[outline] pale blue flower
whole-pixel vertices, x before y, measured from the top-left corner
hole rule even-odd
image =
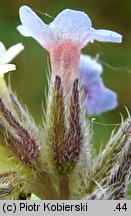
[[[49,25],[44,23],[36,14],[32,9],[27,6],[22,6],[19,12],[22,25],[18,26],[17,28],[22,35],[33,38],[41,44],[44,48],[48,50],[50,54],[51,66],[52,73],[54,76],[58,75],[61,77],[62,81],[66,86],[66,88],[70,88],[71,84],[76,77],[78,77],[78,72],[79,62],[81,50],[86,44],[95,40],[106,42],[121,42],[122,36],[115,32],[107,30],[97,30],[92,27],[92,23],[89,17],[84,12],[68,9],[63,10]]]
[[[97,30],[92,27],[92,23],[89,17],[84,12],[68,9],[63,10],[49,25],[45,24],[28,6],[22,6],[20,9],[20,19],[22,23],[23,24],[17,27],[17,28],[21,34],[28,37],[32,37],[39,42],[42,46],[48,50],[48,51],[52,49],[52,47],[57,46],[63,43],[72,43],[76,46],[81,49],[89,42],[93,42],[94,40],[106,42],[121,42],[122,38],[123,37],[119,34],[115,32],[108,30]]]
[[[103,73],[103,68],[101,64],[96,61],[96,60],[87,55],[81,55],[80,59],[79,72],[80,84],[84,91],[85,101],[84,103],[88,113],[91,115],[97,115],[102,113],[113,109],[116,108],[117,104],[117,97],[116,93],[110,90],[104,86],[101,76],[102,71]]]

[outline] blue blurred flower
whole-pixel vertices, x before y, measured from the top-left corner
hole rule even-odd
[[[110,90],[104,86],[101,76],[102,71],[103,73],[103,68],[101,64],[99,63],[94,59],[87,55],[81,55],[80,59],[79,72],[80,84],[84,91],[85,101],[84,101],[87,111],[90,115],[97,115],[102,113],[113,109],[116,108],[117,104],[117,97],[116,93]]]

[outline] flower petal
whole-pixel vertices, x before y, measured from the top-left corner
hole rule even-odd
[[[7,72],[16,70],[16,66],[13,64],[4,64],[2,65],[1,63],[0,68],[0,75],[3,75],[4,73],[8,73]]]
[[[3,58],[2,63],[4,64],[8,63],[18,55],[24,48],[24,46],[20,43],[17,44],[9,48],[6,52]]]
[[[6,49],[3,43],[0,41],[0,64],[1,64],[3,60],[3,56],[4,57],[6,53]]]
[[[80,58],[79,69],[79,77],[81,81],[82,84],[88,85],[100,76],[100,75],[103,71],[103,69],[102,65],[98,62],[97,63],[96,59],[91,58],[89,55],[85,55],[81,54]]]
[[[28,6],[22,6],[20,9],[19,14],[20,12],[20,19],[22,23],[23,24],[17,27],[17,28],[20,33],[25,36],[32,37],[36,40],[43,46],[45,47],[48,42],[49,44],[50,32],[49,26],[44,23]]]
[[[85,40],[91,28],[91,26],[92,24],[90,19],[84,12],[72,10],[70,9],[65,9],[54,19],[52,23],[50,23],[50,26],[54,33],[57,39],[63,42],[66,38],[69,42],[70,40],[77,43],[79,43],[77,44],[83,47],[83,43]]]
[[[85,106],[87,110],[87,112],[91,115],[97,115],[103,112],[105,112],[115,108],[117,105],[117,97],[116,93],[115,93],[104,86],[102,79],[100,76],[103,71],[103,68],[101,64],[94,59],[87,55],[81,55],[80,60],[79,70],[79,74],[80,84],[83,90],[84,90]]]
[[[104,86],[101,82],[91,87],[90,90],[89,94],[87,96],[86,104],[87,112],[91,115],[97,115],[102,113],[113,109],[116,108],[117,104],[117,97],[116,93],[112,91],[105,87]]]
[[[92,33],[93,39],[98,41],[105,42],[114,42],[121,43],[122,41],[122,35],[120,35],[120,34],[110,30],[98,29],[99,30],[93,29],[92,28]]]
[[[23,36],[27,37],[31,37],[32,35],[32,34],[27,27],[23,25],[19,25],[18,27],[17,25],[17,29]]]

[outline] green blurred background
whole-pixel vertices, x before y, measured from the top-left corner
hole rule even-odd
[[[45,107],[45,90],[47,86],[46,81],[46,73],[49,60],[49,55],[36,41],[31,38],[26,38],[20,35],[16,29],[16,25],[20,24],[18,11],[20,6],[25,4],[38,11],[37,14],[48,23],[52,21],[52,19],[43,14],[46,13],[54,17],[61,11],[66,8],[81,10],[88,14],[92,20],[94,28],[101,28],[110,29],[120,33],[123,35],[123,43],[119,44],[94,42],[94,44],[90,44],[83,49],[83,53],[89,54],[95,56],[98,54],[104,66],[105,73],[103,75],[104,81],[107,86],[118,94],[119,105],[118,108],[110,112],[103,114],[95,119],[102,124],[93,123],[96,148],[102,146],[109,138],[113,126],[103,124],[115,124],[121,122],[120,112],[124,117],[128,116],[124,106],[128,107],[129,111],[131,110],[131,99],[130,95],[131,91],[131,36],[131,1],[129,0],[88,0],[65,0],[61,1],[45,0],[0,0],[0,40],[5,43],[7,48],[16,43],[21,42],[25,45],[25,50],[13,61],[17,66],[17,71],[11,73],[11,81],[13,89],[15,90],[22,103],[26,104],[30,112],[38,124],[41,123],[42,111],[42,102]],[[6,74],[6,79],[8,78]]]

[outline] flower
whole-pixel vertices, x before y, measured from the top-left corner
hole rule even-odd
[[[4,65],[0,65],[0,76],[4,74],[5,73],[9,72],[10,71],[16,70],[16,66],[13,64],[2,64]]]
[[[87,110],[87,112],[91,115],[97,115],[102,113],[113,109],[117,106],[117,97],[116,93],[110,90],[104,86],[102,79],[100,76],[103,71],[103,68],[101,64],[99,63],[94,59],[87,55],[81,55],[80,59],[79,72],[80,83],[82,88],[83,88],[85,97],[85,106]]]
[[[45,24],[28,6],[22,6],[20,9],[20,18],[22,23],[23,24],[17,27],[17,28],[21,34],[28,37],[32,37],[38,41],[43,47],[49,50],[52,49],[52,46],[57,46],[64,43],[72,43],[80,48],[83,48],[86,44],[88,42],[95,40],[101,41],[106,42],[104,41],[113,42],[121,42],[122,36],[119,34],[115,32],[107,30],[97,30],[93,28],[92,29],[92,24],[90,19],[84,12],[68,9],[63,10],[49,25]]]
[[[122,36],[115,32],[107,30],[97,30],[93,28],[90,18],[84,12],[68,9],[63,10],[49,25],[45,24],[30,8],[26,6],[22,6],[20,9],[20,19],[22,24],[17,27],[18,31],[23,35],[28,37],[32,37],[36,40],[46,49],[50,52],[50,54],[52,69],[53,74],[59,75],[68,82],[73,79],[74,80],[78,75],[78,68],[80,55],[80,51],[88,42],[92,42],[95,40],[106,42],[121,42]]]
[[[7,72],[11,71],[16,70],[16,66],[13,64],[8,64],[11,60],[15,58],[15,56],[19,54],[24,48],[24,46],[20,43],[17,44],[11,47],[7,50],[6,49],[3,43],[1,41],[0,44],[0,76]]]

